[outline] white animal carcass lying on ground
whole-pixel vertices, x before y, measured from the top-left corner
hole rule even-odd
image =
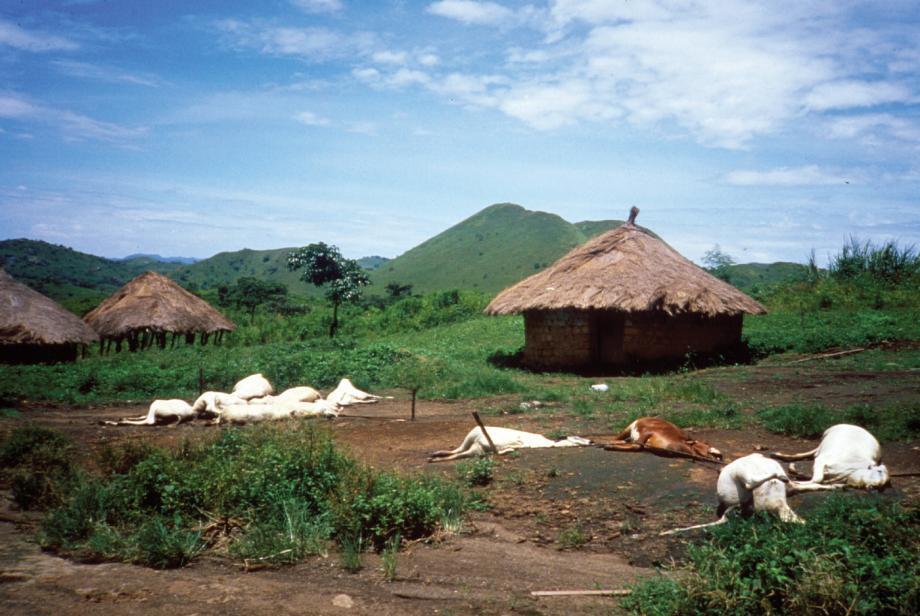
[[[378,402],[382,397],[365,392],[356,388],[349,379],[343,378],[339,383],[335,389],[326,396],[326,400],[337,404],[341,406],[346,406],[356,404],[365,404]]]
[[[104,425],[159,425],[169,423],[176,424],[194,419],[199,415],[185,400],[174,399],[167,400],[153,400],[146,415],[134,418],[124,418],[118,421],[105,421]]]
[[[234,395],[215,391],[208,391],[200,395],[191,406],[199,415],[206,413],[214,415],[219,414],[222,407],[237,404],[246,404],[245,400]]]
[[[758,453],[754,453],[731,462],[721,470],[717,483],[718,510],[717,515],[721,517],[717,521],[664,532],[660,535],[669,535],[674,533],[712,526],[726,522],[729,510],[741,507],[742,515],[750,515],[755,511],[767,511],[778,515],[780,519],[786,522],[803,523],[802,519],[789,507],[786,498],[786,485],[790,480],[779,463]]]
[[[271,384],[261,373],[257,373],[244,378],[235,384],[232,391],[233,395],[243,400],[249,400],[255,398],[260,398],[272,394],[274,390]]]
[[[772,453],[771,457],[786,461],[801,460],[814,458],[813,472],[811,480],[806,482],[792,482],[791,487],[796,491],[831,490],[847,486],[858,488],[882,488],[890,483],[889,473],[885,465],[881,463],[881,447],[873,435],[861,427],[847,424],[837,424],[826,430],[818,447],[810,451],[798,454]],[[795,472],[795,466],[790,464],[790,471]]]
[[[496,427],[487,427],[486,429],[499,455],[507,453],[516,449],[527,448],[570,447],[591,445],[591,441],[577,436],[568,437],[559,441],[554,441],[542,435],[508,428]],[[483,455],[492,451],[487,440],[480,427],[476,426],[468,433],[459,447],[453,450],[446,450],[436,451],[430,454],[429,462],[446,461],[474,456]]]
[[[244,404],[225,406],[221,411],[216,423],[248,424],[285,419],[293,417],[293,409],[286,405],[264,404]]]
[[[294,418],[315,417],[319,416],[333,418],[338,416],[340,407],[330,402],[323,400],[308,402],[276,400],[269,403],[245,403],[223,407],[215,423],[248,424]]]

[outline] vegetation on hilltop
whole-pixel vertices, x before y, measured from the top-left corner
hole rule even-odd
[[[424,293],[452,288],[471,289],[493,294],[514,283],[543,269],[572,249],[599,233],[621,225],[622,221],[613,220],[571,224],[554,214],[530,211],[516,204],[504,203],[490,206],[392,260],[372,273],[371,279],[377,292],[391,282],[410,283],[417,292]]]

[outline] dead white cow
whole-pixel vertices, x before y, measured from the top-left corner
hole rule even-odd
[[[382,397],[362,391],[356,388],[349,379],[343,378],[339,383],[335,389],[326,396],[326,400],[342,406],[357,404],[377,403]]]
[[[223,407],[215,423],[248,424],[285,419],[293,417],[293,409],[287,405],[277,404],[248,404],[244,403]]]
[[[338,417],[341,410],[340,406],[327,400],[321,399],[309,402],[305,401],[284,402],[285,405],[292,409],[292,416],[296,418],[313,417],[322,417],[333,418]]]
[[[223,407],[215,423],[247,424],[295,418],[318,417],[334,418],[338,416],[340,410],[339,406],[325,400],[319,400],[311,402],[276,400],[269,403],[245,403]]]
[[[176,425],[196,418],[198,414],[193,407],[183,400],[175,399],[155,400],[151,403],[147,414],[134,418],[124,418],[118,421],[105,421],[104,425],[159,425],[169,423]]]
[[[527,448],[568,447],[586,446],[591,444],[590,440],[575,436],[571,436],[559,441],[554,441],[542,435],[508,428],[496,427],[486,427],[488,434],[496,448],[499,455],[518,449]],[[464,439],[460,446],[455,449],[436,451],[430,454],[428,462],[447,461],[481,455],[491,452],[489,444],[480,427],[477,426],[470,431]]]
[[[862,427],[846,424],[838,424],[827,429],[823,434],[821,442],[815,449],[799,454],[774,453],[770,456],[785,461],[801,460],[814,458],[813,473],[810,481],[802,482],[794,482],[789,486],[796,491],[834,490],[847,486],[857,488],[883,488],[891,482],[886,465],[881,464],[881,448],[874,436]],[[795,466],[790,463],[790,471],[795,472]]]
[[[200,395],[191,406],[199,415],[205,413],[215,415],[219,414],[221,408],[227,406],[235,404],[246,404],[245,400],[234,395],[215,391],[207,391]]]
[[[740,507],[742,515],[749,516],[755,511],[766,511],[777,514],[782,521],[787,522],[803,523],[802,519],[790,508],[786,500],[786,485],[790,481],[781,465],[777,462],[758,453],[754,453],[731,462],[721,470],[717,483],[717,494],[719,503],[717,513],[720,518],[715,522],[677,529],[660,533],[666,535],[722,524],[728,520],[728,511]]]
[[[274,397],[284,401],[303,402],[314,402],[322,398],[321,393],[315,389],[307,386],[291,387]]]
[[[292,402],[314,402],[322,398],[321,393],[310,387],[303,386],[288,389],[277,395],[266,395],[249,399],[247,403],[254,404],[273,404],[281,402],[285,403]]]
[[[257,373],[244,378],[233,386],[232,394],[241,399],[247,401],[255,398],[259,398],[270,395],[274,392],[272,385],[261,373]]]

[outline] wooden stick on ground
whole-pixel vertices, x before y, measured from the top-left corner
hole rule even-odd
[[[482,432],[486,438],[492,451],[497,454],[498,451],[486,429],[484,424],[476,411],[473,411],[472,414],[476,422],[480,428]]]
[[[608,589],[606,590],[571,590],[549,591],[531,591],[531,596],[541,597],[552,596],[625,596],[630,595],[632,591],[628,589]]]
[[[867,350],[864,348],[858,348],[854,349],[826,354],[822,354],[808,357],[790,362],[792,364],[804,362],[819,359],[839,356],[861,352]]]

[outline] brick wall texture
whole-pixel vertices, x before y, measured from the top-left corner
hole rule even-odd
[[[742,322],[742,316],[705,317],[691,314],[671,316],[653,312],[627,314],[613,311],[577,310],[557,310],[553,311],[533,311],[525,313],[525,343],[524,360],[527,365],[537,368],[583,368],[602,365],[621,365],[641,361],[678,359],[690,352],[709,352],[731,347],[740,341]]]

